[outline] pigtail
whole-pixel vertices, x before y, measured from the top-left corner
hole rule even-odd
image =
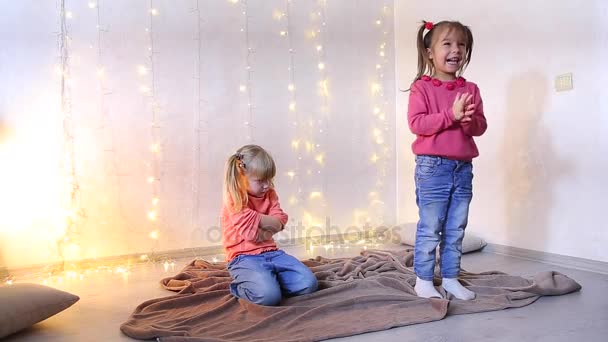
[[[466,26],[462,25],[463,31],[464,34],[467,41],[467,49],[465,53],[465,58],[464,63],[459,73],[459,77],[460,76],[464,73],[464,71],[470,63],[473,49],[473,36],[472,32],[468,26]]]
[[[247,181],[244,175],[244,163],[242,160],[242,155],[237,154],[231,155],[228,159],[226,165],[224,184],[224,202],[232,212],[240,212],[247,203],[248,199],[246,192],[247,186]]]
[[[418,31],[417,36],[418,65],[418,69],[417,74],[414,81],[418,80],[423,75],[426,73],[427,69],[430,71],[432,65],[429,60],[427,50],[427,46],[425,46],[424,31],[425,31],[427,22],[424,20]],[[428,35],[426,36],[430,35],[430,31]]]
[[[418,68],[417,74],[413,82],[417,81],[419,79],[428,71],[431,75],[433,71],[433,66],[431,62],[428,57],[427,49],[430,45],[431,38],[432,32],[432,23],[423,20],[422,24],[419,28],[417,35]],[[424,33],[425,29],[428,29],[430,23],[431,28],[425,37]],[[411,86],[409,89],[403,90],[400,89],[400,91],[406,92],[411,90]]]

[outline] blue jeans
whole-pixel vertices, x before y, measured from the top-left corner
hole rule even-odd
[[[262,253],[258,255],[239,255],[229,262],[228,269],[233,281],[230,286],[231,292],[235,297],[245,299],[256,304],[270,306],[278,305],[283,296],[296,296],[314,292],[317,288],[317,280],[311,270],[297,259],[281,250]]]
[[[441,277],[446,278],[457,278],[459,274],[462,250],[462,242],[468,219],[469,206],[472,199],[472,191],[473,167],[471,162],[457,161],[435,156],[421,156],[416,157],[415,181],[416,187],[416,202],[419,209],[419,220],[417,227],[414,256],[414,271],[419,278],[425,280],[433,280],[437,245],[440,245],[440,261]]]

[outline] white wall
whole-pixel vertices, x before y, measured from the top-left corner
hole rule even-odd
[[[287,0],[248,0],[252,114],[249,118],[247,93],[238,88],[246,83],[246,46],[242,3],[224,0],[152,1],[159,14],[153,18],[154,70],[143,76],[137,74],[137,65],[149,66],[150,1],[91,1],[99,6],[89,9],[89,1],[67,0],[66,5],[72,16],[68,21],[72,76],[71,93],[76,168],[82,207],[87,214],[69,235],[78,244],[65,257],[84,258],[158,251],[219,244],[218,235],[207,234],[219,221],[224,161],[241,145],[250,141],[268,148],[278,163],[276,186],[284,208],[291,218],[290,226],[324,224],[326,215],[342,229],[352,224],[391,224],[395,223],[394,152],[394,67],[392,1],[328,1],[291,1],[290,36],[280,36],[279,32],[287,30],[285,17],[277,21],[275,14],[286,11]],[[0,6],[0,128],[0,266],[14,267],[58,260],[58,241],[63,237],[68,173],[62,166],[64,141],[58,77],[53,70],[58,63],[59,1],[1,1]],[[154,192],[147,179],[156,160],[160,167],[158,226],[146,220]],[[149,149],[153,142],[151,128],[153,102],[157,104],[161,151],[157,160]],[[288,91],[290,60],[288,37],[292,37],[295,96]],[[142,84],[151,88],[154,82],[155,98],[140,93]],[[198,48],[197,2],[201,13],[200,52]],[[326,78],[328,95],[322,97],[319,82]],[[159,229],[159,240],[150,239],[149,232]],[[105,69],[102,81],[97,78],[98,65]],[[295,99],[297,112],[288,111],[290,101]],[[377,83],[382,89],[372,94],[371,83]],[[374,114],[374,107],[380,108],[384,118]],[[197,133],[199,107],[202,130]],[[320,61],[326,63],[323,72],[317,67]],[[197,79],[201,76],[200,104]],[[317,45],[323,45],[321,57],[317,51]],[[299,147],[295,150],[292,141],[299,140]],[[379,158],[375,163],[370,160],[375,153]],[[201,152],[196,151],[198,139],[201,143]]]
[[[480,86],[489,127],[485,135],[477,140],[481,155],[475,162],[474,197],[470,217],[469,231],[493,243],[608,262],[608,225],[606,221],[608,186],[608,69],[608,2],[563,0],[553,1],[480,1],[464,0],[459,2],[447,1],[397,1],[395,9],[396,75],[398,87],[407,88],[415,74],[416,65],[415,34],[420,21],[458,20],[471,27],[475,41],[472,62],[464,76]],[[410,147],[413,138],[406,124],[407,93],[399,93],[396,100],[398,157],[398,215],[400,222],[412,222],[417,220],[413,183],[413,159]],[[573,72],[574,90],[566,92],[555,92],[554,77],[567,72]]]

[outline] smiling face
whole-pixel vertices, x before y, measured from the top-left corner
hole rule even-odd
[[[433,76],[441,80],[452,80],[456,78],[456,75],[463,66],[465,62],[465,56],[467,48],[467,43],[464,34],[458,30],[452,29],[449,27],[445,27],[439,32],[435,32],[432,40],[431,47],[427,49],[428,56],[433,64],[435,73]]]

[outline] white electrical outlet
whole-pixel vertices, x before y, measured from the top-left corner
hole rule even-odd
[[[556,91],[567,91],[573,89],[573,77],[572,73],[568,73],[566,74],[558,75],[555,80],[555,87]]]

